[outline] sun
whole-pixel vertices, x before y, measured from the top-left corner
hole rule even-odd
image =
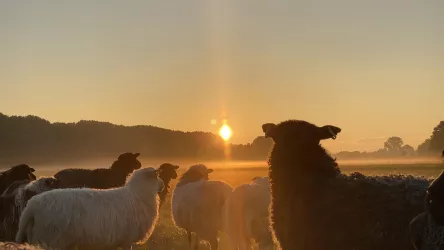
[[[232,135],[232,131],[230,127],[226,124],[224,124],[221,128],[220,127],[219,134],[224,141],[228,141],[231,137]]]

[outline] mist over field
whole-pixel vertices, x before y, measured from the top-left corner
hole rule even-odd
[[[421,157],[405,159],[401,158],[383,159],[347,160],[338,160],[339,167],[344,173],[359,172],[371,175],[383,175],[392,173],[413,175],[417,176],[436,177],[444,168],[443,160],[437,157],[422,158]],[[163,163],[170,163],[180,165],[179,174],[192,165],[198,163],[202,163],[214,169],[218,172],[229,173],[224,176],[230,177],[230,174],[240,173],[244,173],[248,176],[252,175],[265,176],[268,174],[268,166],[266,161],[202,161],[180,160],[158,160],[140,157],[140,160],[143,167],[157,167]],[[84,168],[88,169],[103,168],[108,168],[115,159],[111,158],[104,158],[100,159],[95,159],[84,161],[64,163],[62,162],[55,164],[38,164],[32,165],[36,170],[38,176],[45,176],[52,175],[56,172],[66,168]],[[0,169],[5,169],[11,166],[2,164]],[[244,182],[248,182],[247,178]]]

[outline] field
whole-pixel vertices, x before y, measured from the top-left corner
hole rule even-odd
[[[390,161],[380,162],[344,162],[340,163],[342,171],[346,173],[358,171],[370,175],[383,175],[393,173],[397,173],[408,174],[418,176],[435,177],[442,171],[443,167],[440,161],[435,161],[409,162]],[[146,245],[134,249],[177,250],[189,249],[187,242],[185,233],[175,228],[171,219],[169,202],[161,208],[161,218],[152,236]],[[222,180],[235,187],[241,184],[250,182],[253,177],[258,176],[267,176],[267,170],[265,162],[219,162],[217,163],[207,163],[207,166],[215,169],[210,178],[216,180]],[[60,168],[54,167],[35,166],[38,175],[51,175]],[[221,250],[227,249],[224,235],[221,235]],[[144,166],[150,165],[155,166],[161,162],[150,162],[147,165],[143,160]],[[183,163],[181,172],[191,163]],[[201,249],[208,249],[208,246],[201,245]],[[102,163],[94,166],[107,166]],[[87,164],[83,167],[89,167],[91,164]],[[172,182],[173,189],[176,182]]]

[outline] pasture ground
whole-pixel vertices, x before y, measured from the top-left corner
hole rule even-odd
[[[435,177],[444,169],[444,166],[438,161],[425,163],[392,163],[388,162],[384,163],[359,164],[349,163],[339,164],[344,173],[359,172],[369,175],[385,175],[393,173],[418,176]],[[133,249],[171,250],[189,250],[185,233],[175,228],[171,218],[170,198],[168,202],[162,207],[160,219],[153,234],[147,244]],[[250,182],[253,177],[267,175],[267,170],[265,162],[246,163],[238,162],[233,163],[225,162],[223,163],[208,163],[207,167],[214,167],[215,171],[211,174],[211,179],[224,181],[235,187]],[[35,166],[37,175],[42,176],[51,176],[61,168],[54,167],[41,167]],[[224,250],[228,249],[224,235],[220,235],[220,249]],[[182,164],[180,169],[179,176],[191,164]],[[201,249],[210,249],[205,245],[201,245]],[[151,163],[150,166],[155,166],[160,163]],[[172,182],[172,190],[176,182]]]

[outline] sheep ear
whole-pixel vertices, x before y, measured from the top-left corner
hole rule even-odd
[[[211,173],[215,170],[212,169],[207,169],[207,173]]]
[[[140,153],[135,153],[133,154],[135,158],[136,156],[136,159],[139,155],[140,157]]]
[[[178,170],[179,168],[178,164],[177,166],[176,164],[174,167],[175,170]]]
[[[256,181],[259,177],[255,177],[251,180],[253,181]]]
[[[341,131],[341,129],[335,126],[329,125],[327,125],[320,128],[319,129],[319,138],[320,140],[331,139],[336,139],[338,133],[339,134]]]
[[[274,138],[275,133],[275,129],[277,125],[273,123],[267,123],[262,125],[262,129],[264,133],[266,138],[270,137],[273,138]]]

